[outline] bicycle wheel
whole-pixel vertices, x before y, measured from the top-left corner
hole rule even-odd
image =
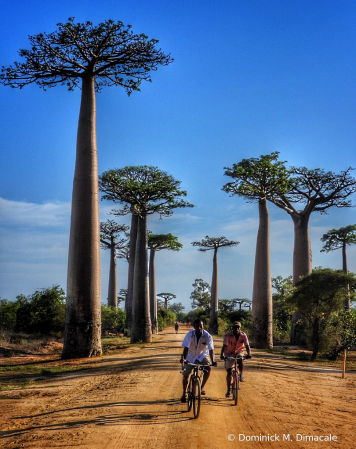
[[[193,387],[192,376],[191,376],[189,381],[189,385],[187,391],[187,408],[188,412],[191,410],[193,401]]]
[[[200,410],[201,398],[201,382],[199,377],[198,377],[194,379],[193,392],[193,414],[194,418],[198,418]]]
[[[234,405],[237,405],[238,399],[239,380],[239,377],[238,373],[235,372],[233,379],[232,393],[234,402]]]

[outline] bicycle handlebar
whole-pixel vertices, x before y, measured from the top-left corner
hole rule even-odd
[[[246,356],[232,357],[226,356],[228,357],[224,357],[224,360],[246,360]]]
[[[182,363],[185,363],[192,366],[197,366],[201,369],[203,369],[204,367],[211,366],[215,366],[212,364],[206,365],[196,364],[188,362],[185,360],[184,359]]]

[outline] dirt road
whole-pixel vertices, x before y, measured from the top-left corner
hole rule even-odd
[[[182,340],[186,331],[182,330],[177,334],[170,328],[155,336],[152,344],[131,346],[116,355],[103,357],[91,362],[90,369],[37,382],[33,386],[19,391],[11,390],[1,393],[0,407],[1,417],[0,448],[73,448],[102,449],[141,448],[168,449],[264,448],[355,448],[356,410],[356,372],[347,373],[343,380],[339,370],[318,368],[314,365],[288,361],[279,356],[254,351],[252,360],[246,362],[245,381],[240,391],[238,407],[232,406],[232,401],[225,398],[225,374],[222,361],[212,372],[202,404],[200,416],[197,420],[192,419],[192,412],[187,412],[186,405],[180,403],[181,390],[180,357]],[[217,337],[215,354],[220,354],[222,341]]]

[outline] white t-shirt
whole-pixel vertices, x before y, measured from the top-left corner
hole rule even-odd
[[[186,359],[189,363],[194,363],[196,359],[201,362],[204,358],[209,356],[209,350],[213,350],[214,348],[212,336],[206,331],[203,329],[202,333],[199,339],[198,344],[197,342],[196,333],[195,329],[187,333],[181,345],[188,348],[188,353]]]

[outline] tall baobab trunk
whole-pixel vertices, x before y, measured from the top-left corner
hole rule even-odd
[[[78,127],[75,170],[73,185],[70,237],[69,246],[66,309],[64,344],[62,358],[90,357],[100,355],[102,351],[101,344],[101,307],[100,248],[99,198],[96,135],[96,108],[94,82],[94,77],[90,78],[83,78],[81,102]]]
[[[346,246],[347,246],[345,241],[343,242],[342,251],[343,269],[343,273],[348,274],[348,268],[347,259]],[[347,285],[346,298],[344,304],[344,308],[348,310],[348,308],[349,310],[351,305],[350,302],[350,290],[349,285]]]
[[[293,264],[293,284],[295,285],[298,281],[300,277],[305,275],[311,273],[312,269],[312,256],[310,240],[309,233],[309,222],[310,214],[299,214],[291,215],[294,223],[294,241]]]
[[[312,273],[312,256],[309,232],[309,223],[310,213],[299,213],[291,215],[294,225],[294,241],[293,264],[293,285],[296,285],[300,277]],[[298,332],[297,323],[301,316],[300,312],[298,311],[292,315],[291,338],[291,344],[300,344],[304,343],[302,336]]]
[[[213,265],[212,281],[211,290],[211,306],[210,315],[209,332],[213,334],[218,334],[218,262],[217,255],[218,247],[214,248]]]
[[[155,255],[156,251],[152,249],[150,250],[149,273],[149,287],[150,305],[150,309],[152,328],[152,333],[157,335],[158,331],[157,308],[156,280],[155,271]]]
[[[110,268],[109,275],[108,298],[108,306],[118,308],[118,300],[117,295],[118,291],[117,286],[117,266],[116,253],[115,240],[113,236],[111,236],[110,255]]]
[[[134,274],[135,256],[136,248],[137,232],[138,216],[132,212],[130,232],[129,253],[128,281],[126,299],[125,303],[126,319],[125,325],[127,330],[132,328],[132,306],[133,294]]]
[[[137,235],[135,259],[134,278],[133,290],[132,313],[131,344],[139,341],[148,342],[152,342],[152,337],[150,313],[150,307],[148,285],[148,268],[147,245],[147,216],[138,217]]]
[[[270,257],[269,228],[269,214],[266,199],[259,199],[259,226],[256,245],[252,303],[252,342],[254,346],[261,348],[273,348],[273,318],[272,295],[272,285],[271,278]]]

